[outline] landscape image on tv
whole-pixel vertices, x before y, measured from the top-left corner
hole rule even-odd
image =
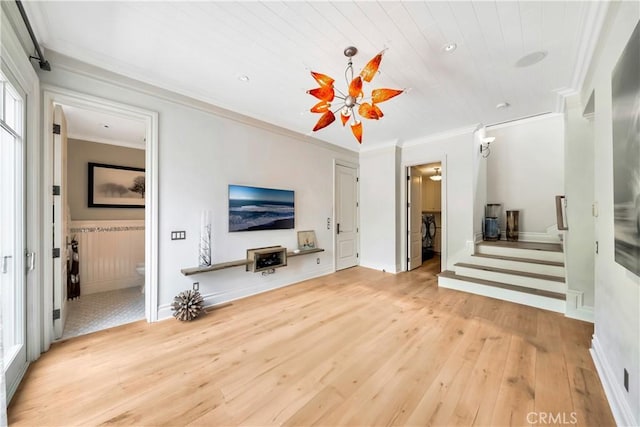
[[[233,185],[229,185],[229,232],[262,230],[289,229],[294,229],[294,191]]]

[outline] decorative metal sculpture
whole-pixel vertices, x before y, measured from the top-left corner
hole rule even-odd
[[[174,297],[174,301],[172,304],[173,316],[177,319],[183,321],[189,321],[198,317],[203,310],[203,298],[199,292],[195,290],[189,290],[178,293],[178,295]]]

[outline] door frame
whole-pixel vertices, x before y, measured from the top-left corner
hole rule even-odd
[[[40,196],[41,192],[40,141],[40,89],[38,77],[13,29],[6,12],[3,6],[0,15],[0,29],[2,40],[0,47],[0,59],[3,67],[10,71],[25,93],[26,111],[25,109],[23,143],[25,147],[24,172],[25,206],[25,246],[28,251],[35,253],[34,269],[26,274],[25,278],[26,296],[25,313],[26,317],[25,328],[26,362],[23,367],[20,378],[24,375],[30,362],[36,360],[41,352],[41,320],[42,312],[41,308],[42,294],[41,281],[44,276],[42,272],[40,256],[42,255],[41,209]],[[21,380],[13,384],[7,384],[7,404],[11,400]]]
[[[43,141],[43,157],[42,180],[44,189],[50,189],[52,185],[52,172],[53,152],[49,140],[53,123],[53,109],[55,104],[60,104],[100,112],[125,116],[144,122],[146,130],[145,164],[147,185],[145,215],[145,317],[148,322],[158,321],[158,149],[158,113],[137,107],[97,97],[50,85],[43,85]],[[53,295],[52,277],[43,275],[43,322],[44,350],[48,349],[53,339],[52,299]],[[44,216],[42,224],[43,230],[47,229],[52,222],[51,195],[49,191],[43,191]],[[47,249],[53,246],[51,233],[43,233],[43,253],[47,255]],[[43,256],[43,271],[51,271],[53,264],[51,256]]]
[[[355,169],[357,181],[356,182],[356,201],[357,205],[356,210],[356,228],[357,226],[356,248],[358,255],[360,251],[360,235],[359,231],[360,223],[360,213],[359,202],[360,198],[359,171],[359,166],[358,164],[343,160],[334,158],[333,165],[333,185],[332,189],[333,195],[332,219],[330,227],[333,241],[332,244],[334,254],[333,259],[333,272],[337,272],[337,259],[338,255],[336,226],[337,202],[336,186],[337,182],[337,166],[342,166]],[[358,257],[356,266],[360,265],[360,257]]]
[[[440,162],[442,179],[441,184],[442,191],[441,192],[441,271],[446,270],[447,254],[447,213],[446,209],[447,203],[447,193],[446,189],[447,177],[447,159],[445,154],[440,157],[429,157],[423,160],[403,163],[400,169],[403,175],[402,179],[405,183],[410,172],[410,168],[426,164]],[[408,272],[408,233],[409,227],[408,220],[408,196],[407,185],[401,185],[401,199],[400,208],[402,212],[400,216],[401,220],[401,230],[403,230],[400,237],[400,247],[402,263],[402,271]]]

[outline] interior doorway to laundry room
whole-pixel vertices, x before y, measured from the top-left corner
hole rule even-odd
[[[437,162],[408,167],[407,174],[407,243],[407,270],[422,268],[438,274],[441,270],[441,260],[443,223],[442,182],[442,162]]]
[[[54,322],[55,338],[65,339],[140,320],[145,319],[145,197],[146,187],[145,170],[146,126],[139,119],[78,106],[56,103],[54,110],[54,132],[54,182],[56,178],[56,168],[60,168],[61,189],[57,191],[60,197],[54,197],[54,224],[63,224],[54,228],[54,240],[61,239],[60,268],[54,268],[54,282],[54,301],[59,300],[59,316]]]

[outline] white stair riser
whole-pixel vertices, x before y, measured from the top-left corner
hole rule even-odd
[[[455,266],[455,273],[458,275],[497,282],[547,291],[566,294],[566,284],[561,282],[552,281],[541,279],[504,273],[489,271],[479,269],[460,266]]]
[[[525,258],[548,261],[560,262],[564,262],[564,254],[561,252],[544,251],[540,250],[525,249],[505,247],[478,245],[475,252],[483,254],[512,257]]]
[[[489,286],[468,282],[462,280],[444,277],[439,277],[438,282],[438,287],[453,289],[466,292],[512,302],[534,307],[553,311],[561,313],[565,313],[566,309],[566,301],[542,296],[527,294],[511,290]]]
[[[481,257],[472,257],[474,256],[468,258],[466,262],[468,263],[505,269],[520,271],[538,274],[550,275],[560,277],[565,277],[565,268],[562,266],[557,266],[533,263],[522,261],[505,260],[501,259]]]

